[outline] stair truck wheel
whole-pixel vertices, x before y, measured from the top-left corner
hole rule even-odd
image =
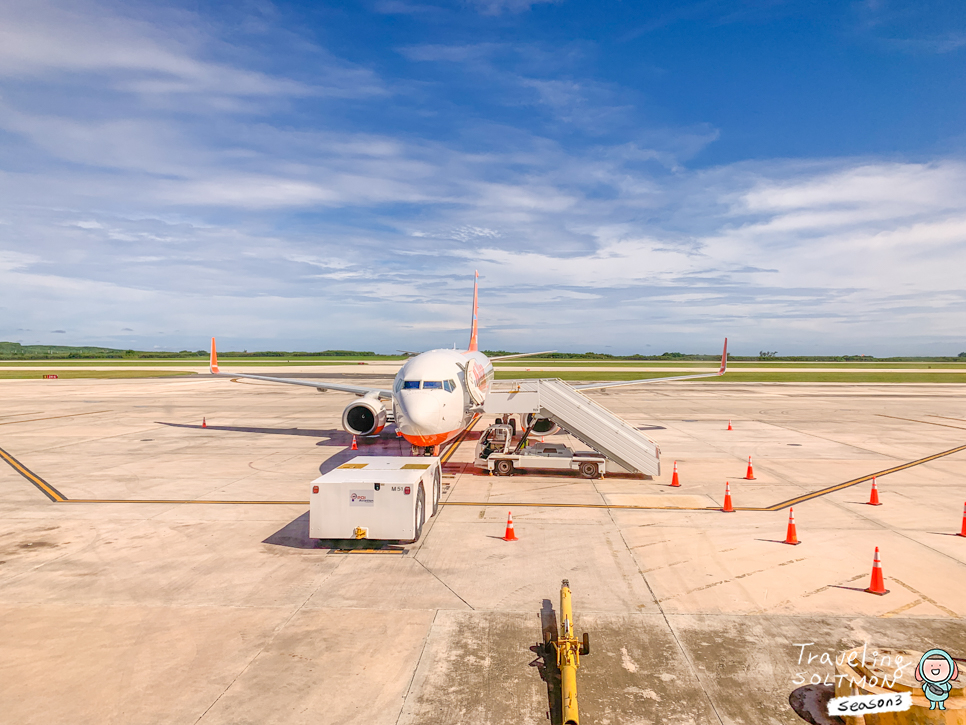
[[[513,465],[512,461],[506,459],[497,461],[495,467],[496,471],[499,475],[508,476],[512,474],[513,470]]]
[[[585,478],[592,479],[598,477],[598,466],[596,463],[588,462],[584,462],[580,464],[579,473]]]

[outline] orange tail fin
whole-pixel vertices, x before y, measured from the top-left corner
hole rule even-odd
[[[210,362],[209,366],[211,374],[216,374],[219,372],[216,348],[215,338],[213,336],[211,339],[210,358]]]
[[[478,351],[478,271],[476,271],[474,286],[473,301],[473,309],[471,331],[470,342],[469,340],[468,351]]]

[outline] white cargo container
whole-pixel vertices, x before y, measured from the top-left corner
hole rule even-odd
[[[416,541],[427,518],[437,512],[441,491],[441,470],[439,457],[373,457],[355,457],[313,481],[310,499],[310,537],[324,539],[368,539]]]

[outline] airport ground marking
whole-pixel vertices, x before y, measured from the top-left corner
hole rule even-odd
[[[49,498],[52,502],[63,502],[67,500],[59,491],[21,464],[18,460],[2,449],[0,449],[0,457],[22,476],[29,481]]]
[[[874,414],[878,417],[883,417],[893,419],[919,423],[943,427],[953,428],[959,430],[966,430],[966,428],[959,426],[953,426],[948,424],[932,422],[933,421],[925,421],[881,414]],[[948,418],[952,420],[960,420],[953,418]],[[938,418],[943,416],[934,416]]]
[[[104,410],[102,411],[97,411],[73,414],[54,416],[46,417],[42,418],[13,421],[8,421],[0,423],[0,425],[8,425],[18,423],[32,422],[56,419],[82,416],[110,412],[109,410]]]
[[[478,423],[482,416],[478,413],[464,431],[456,438],[443,455],[440,461],[440,466],[445,465],[456,451],[459,446],[465,439],[474,426]]]

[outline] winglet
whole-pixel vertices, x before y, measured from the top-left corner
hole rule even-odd
[[[468,351],[478,351],[478,279],[479,275],[477,270],[475,276],[473,299],[473,309],[471,331],[470,342],[469,340]]]
[[[723,352],[721,361],[721,365],[719,370],[718,375],[722,375],[725,374],[727,367],[727,338],[725,338]]]
[[[211,338],[210,358],[210,362],[209,366],[211,374],[218,374],[219,372],[217,357],[215,337]]]

